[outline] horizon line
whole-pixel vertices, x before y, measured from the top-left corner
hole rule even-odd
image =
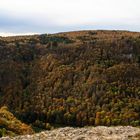
[[[19,33],[5,32],[0,32],[0,37],[9,37],[24,36],[31,36],[35,35],[50,34],[58,34],[63,33],[76,32],[80,32],[84,31],[82,32],[87,31],[114,31],[127,32],[140,33],[139,31],[133,30],[127,30],[123,29],[125,30],[121,29],[90,29],[92,30],[86,29],[81,30],[83,29],[79,30],[74,30],[64,31],[60,32],[62,31],[58,32],[48,33],[47,32],[41,33],[37,32],[39,33],[35,32],[31,32],[23,33]]]

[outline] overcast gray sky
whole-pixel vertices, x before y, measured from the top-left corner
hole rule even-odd
[[[0,0],[0,35],[26,34],[43,33],[51,33],[67,31],[77,30],[81,30],[92,29],[90,30],[98,29],[123,30],[140,31],[140,0]]]

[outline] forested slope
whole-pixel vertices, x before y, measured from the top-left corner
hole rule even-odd
[[[0,106],[6,105],[18,118],[27,123],[31,123],[35,126],[43,128],[50,128],[50,124],[52,125],[56,124],[63,125],[79,126],[92,125],[131,125],[136,126],[140,125],[140,33],[136,33],[124,31],[82,31],[78,32],[73,32],[48,35],[46,34],[42,35],[0,38]]]

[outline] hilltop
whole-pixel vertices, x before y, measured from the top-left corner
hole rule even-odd
[[[0,37],[0,106],[7,106],[12,113],[20,120],[23,122],[42,129],[51,129],[57,126],[83,126],[92,125],[96,126],[101,125],[109,126],[114,125],[125,125],[140,126],[140,33],[123,31],[80,31],[78,32],[73,32],[53,34],[47,34],[30,36]]]

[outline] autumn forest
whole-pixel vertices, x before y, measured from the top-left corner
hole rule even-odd
[[[140,33],[123,31],[106,31],[100,30],[98,31],[85,31],[51,34],[47,34],[28,36],[4,37],[0,37],[0,107],[6,106],[10,112],[14,113],[14,116],[23,122],[37,128],[46,129],[50,129],[56,126],[94,126],[103,125],[108,126],[125,125],[140,126]],[[9,129],[4,125],[0,125],[1,128]]]

